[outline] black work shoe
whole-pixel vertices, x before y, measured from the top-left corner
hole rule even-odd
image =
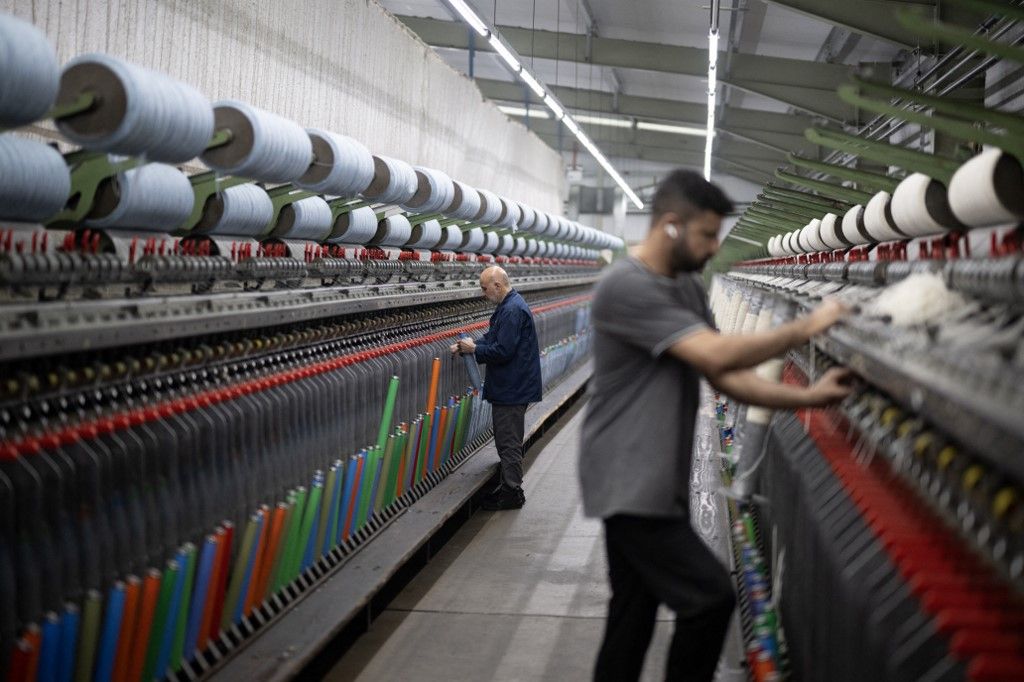
[[[485,498],[481,504],[482,509],[490,511],[510,510],[521,509],[525,503],[525,495],[521,488],[515,490],[502,488],[497,496]]]
[[[493,505],[499,497],[504,489],[504,487],[500,484],[499,484],[480,498],[480,504],[489,503]]]

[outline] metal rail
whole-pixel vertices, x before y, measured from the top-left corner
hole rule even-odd
[[[464,280],[455,282],[414,283],[322,288],[302,290],[263,291],[130,299],[8,305],[0,308],[0,361],[101,349],[180,338],[289,324],[349,314],[477,298],[480,292],[476,282]],[[594,283],[596,274],[574,277],[528,277],[516,279],[515,287],[521,291],[538,291]]]

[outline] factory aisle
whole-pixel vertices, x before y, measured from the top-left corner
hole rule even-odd
[[[524,509],[514,512],[477,512],[373,624],[326,678],[329,682],[413,679],[423,682],[461,680],[584,680],[590,678],[591,666],[603,632],[607,592],[600,522],[583,518],[576,477],[576,451],[583,413],[579,406],[559,430],[546,436],[528,469],[524,485],[528,501]],[[644,680],[661,680],[665,653],[672,626],[665,613],[657,625]]]
[[[460,680],[587,680],[602,635],[608,594],[600,522],[583,518],[576,473],[576,452],[583,412],[578,406],[561,428],[543,440],[526,476],[527,507],[517,512],[477,512],[389,606],[325,678],[331,682],[415,679],[421,682]],[[660,613],[642,680],[661,680],[668,643],[672,632],[671,613]]]

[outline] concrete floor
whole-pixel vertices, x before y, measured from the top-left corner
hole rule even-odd
[[[590,680],[593,661],[602,636],[608,592],[600,522],[582,517],[576,471],[576,451],[583,410],[578,409],[558,431],[547,435],[525,476],[526,507],[514,512],[477,512],[391,604],[325,678],[332,682],[413,679],[422,682],[461,680],[533,681],[538,680]],[[662,680],[667,647],[672,631],[671,614],[664,610],[659,616],[642,680]],[[729,537],[721,531],[722,518],[709,519],[705,499],[701,526],[713,526],[717,537]]]

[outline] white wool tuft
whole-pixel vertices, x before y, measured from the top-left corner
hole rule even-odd
[[[890,317],[895,326],[908,326],[937,321],[955,313],[966,305],[967,301],[959,293],[949,290],[940,276],[934,273],[921,273],[911,275],[896,284],[884,289],[868,310],[869,314]]]

